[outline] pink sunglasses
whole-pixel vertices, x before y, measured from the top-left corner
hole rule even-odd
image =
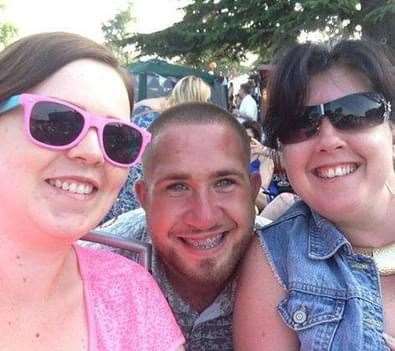
[[[139,161],[146,146],[150,142],[151,136],[149,132],[131,123],[124,122],[112,117],[96,116],[70,103],[49,97],[32,94],[23,94],[13,96],[0,104],[0,114],[4,113],[22,105],[24,109],[24,125],[26,134],[33,143],[51,150],[66,150],[79,144],[91,127],[96,128],[99,136],[100,146],[106,160],[115,166],[124,167],[131,166]]]

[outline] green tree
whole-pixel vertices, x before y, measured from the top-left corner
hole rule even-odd
[[[127,65],[130,61],[130,54],[128,50],[128,44],[125,45],[125,39],[131,35],[129,30],[130,24],[135,20],[132,16],[132,4],[129,2],[126,9],[120,10],[112,19],[105,23],[102,23],[101,29],[104,34],[105,45],[111,49],[115,55],[123,64]]]
[[[387,0],[265,0],[196,0],[184,7],[185,13],[183,20],[164,30],[149,34],[135,34],[124,41],[124,45],[128,43],[135,43],[142,55],[157,55],[168,58],[180,57],[183,62],[195,65],[207,64],[207,62],[225,60],[237,62],[245,58],[247,52],[257,53],[262,60],[268,60],[279,47],[295,42],[302,32],[324,31],[329,38],[353,35],[361,27],[363,36],[368,36],[395,49],[395,0]]]
[[[4,22],[0,24],[0,50],[1,50],[5,47],[14,39],[17,34],[17,29],[13,24]],[[0,0],[0,13],[4,8],[5,6],[3,2]]]

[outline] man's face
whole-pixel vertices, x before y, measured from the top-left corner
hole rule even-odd
[[[155,139],[152,146],[151,160],[145,164],[145,179],[135,187],[146,213],[148,226],[155,247],[164,262],[170,277],[208,286],[225,282],[234,271],[252,236],[254,219],[254,203],[260,181],[255,176],[251,178],[247,167],[249,158],[244,153],[239,137],[234,130],[227,126],[216,124],[192,124],[187,125],[168,125]]]

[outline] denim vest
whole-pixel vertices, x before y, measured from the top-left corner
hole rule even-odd
[[[298,202],[277,221],[263,229],[259,236],[268,259],[280,283],[287,290],[287,297],[278,304],[278,310],[286,325],[297,333],[300,343],[300,350],[317,351],[332,350],[363,351],[390,350],[382,337],[384,320],[379,276],[376,266],[371,258],[353,253],[350,245],[343,233],[327,220],[311,210],[304,202]]]

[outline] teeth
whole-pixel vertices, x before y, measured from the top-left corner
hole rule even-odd
[[[339,177],[351,174],[352,173],[357,169],[357,165],[353,164],[347,164],[349,165],[345,165],[328,168],[319,168],[315,171],[319,177],[330,179],[330,178]]]
[[[93,185],[88,183],[72,182],[63,181],[59,179],[49,179],[49,184],[60,189],[70,192],[80,194],[88,194],[92,193],[93,189]]]
[[[335,170],[331,169],[330,168],[327,172],[327,177],[329,178],[333,178],[335,175]]]
[[[223,234],[222,233],[213,237],[202,240],[200,239],[185,239],[185,242],[198,249],[209,249],[213,248],[217,246],[221,243],[223,238]]]
[[[87,187],[83,184],[78,184],[77,188],[76,186],[76,191],[79,193],[85,193],[85,187]]]

